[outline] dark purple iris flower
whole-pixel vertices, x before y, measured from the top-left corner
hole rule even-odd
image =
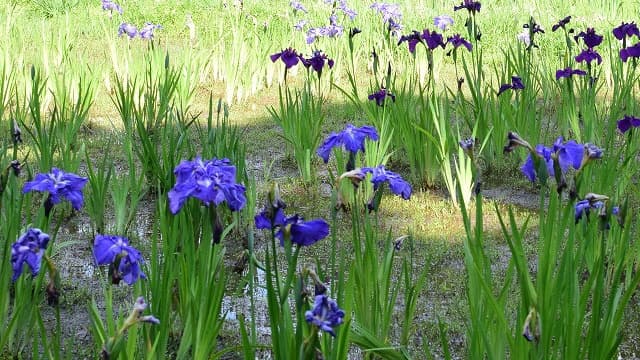
[[[161,25],[148,22],[140,29],[139,34],[141,39],[153,39],[154,35],[154,31],[157,29],[161,29],[163,28]]]
[[[301,55],[297,53],[297,51],[290,47],[281,51],[281,52],[270,55],[271,62],[276,62],[279,58],[284,63],[287,70],[298,64],[299,60],[300,62]]]
[[[451,44],[454,48],[454,49],[460,47],[458,46],[463,46],[468,49],[467,50],[471,52],[472,50],[472,44],[468,41],[463,38],[459,33],[447,38],[447,44]]]
[[[586,46],[591,49],[601,44],[604,36],[596,34],[594,28],[587,28],[586,32],[582,31],[577,35],[573,37],[577,44],[579,38],[581,38]]]
[[[623,119],[617,121],[617,126],[621,133],[625,133],[626,132],[633,127],[634,128],[640,127],[640,118],[635,117],[633,116],[625,115]]]
[[[456,6],[454,6],[454,11],[457,11],[462,9],[466,9],[472,14],[474,14],[481,11],[481,3],[477,1],[469,0],[464,0],[460,5]]]
[[[564,173],[571,167],[578,170],[582,167],[585,153],[585,146],[571,140],[564,142],[562,137],[559,137],[551,148],[538,144],[535,149],[535,155],[531,152],[521,168],[522,173],[532,182],[535,182],[537,175],[533,156],[538,156],[546,165],[548,176],[555,176],[553,157],[557,158],[561,171]]]
[[[613,34],[616,39],[621,40],[625,39],[626,37],[630,37],[634,35],[640,38],[640,31],[638,27],[634,22],[628,23],[622,22],[621,25],[613,29]]]
[[[343,146],[348,152],[355,153],[365,150],[365,139],[378,140],[378,135],[376,129],[371,126],[363,126],[358,128],[348,123],[344,130],[338,133],[332,132],[320,146],[317,150],[317,154],[327,163],[332,150],[334,147]]]
[[[379,91],[372,94],[368,95],[368,99],[371,100],[375,100],[377,105],[382,107],[385,103],[385,99],[390,98],[394,103],[395,101],[395,94],[384,88],[381,88]]]
[[[580,54],[575,57],[575,61],[580,63],[583,62],[587,62],[587,64],[589,64],[595,60],[596,60],[598,64],[601,64],[602,60],[602,58],[600,54],[595,50],[592,48],[588,48],[590,49],[583,50]]]
[[[113,283],[117,284],[123,279],[127,284],[132,285],[140,278],[146,279],[146,275],[141,271],[140,266],[143,262],[143,258],[138,250],[130,246],[127,238],[113,235],[96,235],[94,245],[93,251],[96,262],[99,266],[109,264]]]
[[[46,248],[50,239],[49,235],[36,228],[29,228],[25,233],[21,235],[17,241],[12,245],[11,252],[11,260],[13,271],[12,281],[16,281],[22,273],[24,263],[26,263],[31,270],[32,276],[36,276],[39,272],[41,266],[41,262]]]
[[[122,15],[123,14],[123,10],[119,5],[115,3],[111,0],[102,0],[102,9],[105,10],[112,12],[117,12]]]
[[[324,239],[329,233],[329,225],[324,219],[316,219],[308,221],[304,221],[303,217],[298,215],[286,216],[282,209],[274,209],[270,211],[264,210],[254,218],[256,229],[272,229],[277,230],[275,236],[280,239],[282,245],[284,245],[285,232],[289,234],[292,243],[302,246],[309,246],[320,240]]]
[[[415,52],[416,45],[421,42],[422,42],[422,38],[420,33],[419,32],[414,30],[411,34],[401,36],[399,40],[398,45],[406,41],[408,43],[408,47],[411,54]]]
[[[564,69],[560,69],[556,71],[556,80],[558,80],[562,78],[570,78],[574,75],[577,75],[582,76],[586,75],[586,71],[578,69],[573,69],[569,67]]]
[[[82,190],[89,178],[79,176],[72,173],[67,173],[56,168],[52,168],[52,172],[48,174],[37,174],[34,180],[25,183],[23,189],[23,193],[34,191],[45,192],[49,192],[49,198],[46,200],[53,205],[58,204],[64,198],[71,202],[72,206],[75,210],[80,210],[84,203]]]
[[[225,201],[231,211],[239,211],[246,205],[245,188],[243,185],[236,183],[236,168],[232,165],[228,159],[214,159],[203,161],[199,156],[193,161],[184,160],[173,170],[176,177],[176,182],[173,188],[168,193],[170,211],[175,214],[180,210],[188,198],[193,197],[200,200],[207,206],[211,203],[218,205]]]
[[[303,65],[307,68],[311,67],[315,71],[320,75],[326,62],[328,66],[331,70],[334,64],[334,60],[327,57],[327,55],[318,50],[314,51],[314,52],[312,57],[308,58],[301,58]]]
[[[499,89],[497,95],[498,96],[499,96],[505,91],[509,89],[516,90],[523,90],[525,87],[523,83],[521,78],[517,76],[512,76],[512,82],[508,84],[502,84]]]
[[[640,58],[640,42],[639,42],[632,46],[631,46],[621,49],[619,54],[622,61],[625,62],[630,58],[636,58],[634,59]]]
[[[335,336],[334,328],[343,323],[343,319],[345,315],[344,311],[339,308],[335,300],[332,299],[325,295],[316,295],[313,308],[305,313],[305,317],[307,322],[316,326],[321,330],[331,334],[334,338]]]
[[[126,34],[131,39],[135,38],[138,34],[138,31],[135,25],[128,23],[124,22],[120,24],[118,31],[118,36],[123,36],[121,35]]]
[[[568,16],[562,19],[557,23],[552,26],[552,31],[554,32],[560,28],[566,29],[566,25],[570,22],[571,18],[571,16]]]
[[[372,175],[371,181],[376,191],[384,182],[388,183],[392,193],[400,196],[406,200],[410,199],[412,191],[411,185],[398,174],[394,172],[385,169],[384,165],[380,165],[374,168],[362,168],[362,173],[371,173]]]
[[[421,37],[425,42],[429,50],[433,50],[437,48],[439,46],[443,48],[445,47],[445,44],[443,40],[443,36],[435,31],[431,31],[427,29],[424,29]]]

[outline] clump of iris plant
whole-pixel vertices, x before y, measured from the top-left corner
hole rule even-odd
[[[497,96],[499,96],[505,91],[509,89],[516,90],[523,90],[525,87],[523,83],[522,84],[522,79],[518,76],[512,76],[512,80],[511,83],[501,85],[497,93]]]
[[[127,284],[132,285],[140,278],[145,279],[147,278],[140,268],[141,264],[143,263],[143,259],[139,251],[133,247],[129,245],[129,241],[127,238],[113,235],[96,235],[93,250],[95,260],[98,265],[109,265],[109,272],[113,284],[119,284],[123,279]]]
[[[328,162],[332,149],[336,147],[344,147],[350,154],[350,158],[348,168],[347,170],[352,170],[355,163],[355,156],[358,151],[364,152],[365,148],[365,139],[378,140],[378,133],[374,127],[366,125],[358,128],[351,124],[347,124],[344,130],[338,133],[332,132],[324,141],[317,150],[317,154],[322,158],[325,163]]]
[[[53,206],[61,202],[63,198],[68,200],[76,211],[82,208],[84,201],[82,190],[89,179],[72,173],[68,173],[53,167],[51,173],[45,174],[41,173],[36,175],[35,179],[24,184],[23,193],[27,193],[32,191],[47,192],[48,196],[44,204],[45,210],[45,215],[48,216]]]
[[[313,308],[305,313],[305,318],[308,323],[317,327],[318,329],[328,333],[335,338],[335,333],[334,328],[342,324],[345,315],[344,311],[339,308],[336,301],[323,294],[321,295],[316,295]]]
[[[39,229],[35,228],[29,228],[26,232],[21,235],[11,248],[11,262],[13,270],[13,274],[12,281],[16,281],[22,273],[24,263],[28,266],[33,276],[38,275],[45,250],[50,240],[50,236]]]
[[[102,0],[102,9],[106,11],[109,11],[109,15],[112,16],[114,12],[116,12],[122,15],[123,14],[123,10],[120,5],[119,5],[112,0]]]
[[[624,133],[628,131],[632,128],[635,128],[640,127],[640,118],[628,115],[625,115],[623,118],[617,121],[617,127],[621,133]]]
[[[369,95],[368,96],[368,100],[372,101],[375,100],[377,105],[380,106],[384,106],[386,102],[387,97],[388,98],[395,102],[396,96],[392,92],[385,88],[381,88],[380,90],[376,92]]]
[[[178,213],[188,198],[192,197],[197,199],[207,206],[211,204],[218,205],[225,202],[231,211],[240,211],[246,204],[245,188],[243,185],[236,183],[236,167],[232,165],[229,159],[218,159],[204,160],[198,156],[194,161],[184,160],[173,170],[176,177],[176,182],[173,188],[168,192],[169,205],[170,211],[174,214]]]

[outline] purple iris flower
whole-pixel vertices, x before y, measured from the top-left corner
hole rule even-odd
[[[362,168],[363,173],[372,173],[371,181],[376,191],[383,183],[388,182],[391,192],[400,196],[406,200],[410,199],[412,191],[411,185],[398,174],[394,172],[385,169],[384,165],[380,165],[374,168]]]
[[[625,133],[626,132],[633,127],[634,128],[640,127],[640,118],[635,117],[633,116],[625,115],[622,119],[617,121],[617,126],[621,133]]]
[[[583,41],[586,46],[590,49],[594,48],[602,43],[603,37],[602,35],[598,35],[593,28],[588,28],[586,32],[582,31],[578,35],[574,36],[574,39],[577,43],[579,38],[582,38]]]
[[[571,16],[568,16],[562,19],[557,23],[552,26],[552,31],[554,32],[560,28],[566,29],[566,25],[570,22],[571,18]]]
[[[329,225],[324,219],[316,219],[308,221],[304,221],[303,217],[298,215],[286,216],[282,208],[277,209],[265,209],[259,214],[255,216],[254,221],[257,229],[270,229],[277,230],[275,236],[280,239],[282,245],[284,246],[284,241],[285,231],[289,234],[292,243],[302,246],[309,246],[320,240],[324,239],[329,233]]]
[[[52,205],[58,204],[64,198],[71,202],[72,206],[75,210],[80,210],[83,205],[83,195],[82,190],[89,178],[79,176],[72,173],[67,173],[56,168],[52,168],[52,172],[47,174],[37,174],[34,180],[25,183],[23,189],[23,193],[27,193],[33,191],[48,192],[49,196],[47,200]]]
[[[433,50],[437,48],[439,46],[443,48],[445,47],[445,45],[443,41],[443,36],[435,31],[431,31],[427,29],[424,29],[421,37],[425,42],[429,50]]]
[[[601,159],[603,155],[603,149],[600,148],[593,144],[589,143],[588,143],[584,145],[584,156],[586,160],[583,160],[583,162],[595,159]]]
[[[556,80],[558,80],[562,78],[570,78],[574,75],[577,75],[582,76],[586,75],[586,71],[578,69],[573,69],[569,67],[564,69],[560,69],[556,71]]]
[[[597,209],[601,208],[604,204],[600,201],[595,203],[592,205],[589,200],[586,199],[578,201],[575,205],[575,222],[578,223],[579,221],[583,216],[585,214],[588,216],[592,208]]]
[[[468,49],[467,50],[471,52],[472,50],[472,44],[468,41],[463,38],[460,34],[455,34],[454,36],[450,36],[447,40],[447,44],[451,44],[454,48],[455,49],[459,47],[459,46],[463,46]]]
[[[602,58],[600,54],[592,48],[588,48],[590,49],[583,50],[580,54],[575,57],[575,61],[580,63],[582,62],[586,62],[589,64],[595,60],[597,60],[597,64],[601,64],[602,60]]]
[[[138,34],[138,33],[137,29],[135,25],[124,22],[120,24],[118,31],[118,36],[123,36],[121,35],[126,34],[131,39],[135,38]]]
[[[402,35],[398,41],[398,45],[406,41],[408,43],[408,47],[411,54],[415,52],[416,45],[421,42],[422,42],[422,38],[420,33],[419,32],[414,30],[411,34],[407,35]]]
[[[326,54],[324,54],[319,50],[313,51],[313,56],[309,58],[301,58],[303,65],[307,68],[311,67],[315,71],[320,75],[326,63],[331,70],[334,64],[334,60],[328,58]]]
[[[11,252],[11,260],[13,271],[12,281],[16,281],[22,273],[24,263],[26,263],[31,270],[32,276],[36,276],[39,272],[41,265],[42,257],[50,239],[49,235],[36,228],[29,228],[25,233],[20,236],[16,242],[12,245]]]
[[[474,14],[481,11],[481,3],[477,1],[469,0],[465,0],[458,6],[454,6],[454,11],[457,11],[463,9],[467,9],[469,13]]]
[[[157,29],[161,29],[163,28],[161,25],[148,22],[140,29],[139,34],[141,39],[153,39],[154,35],[154,31]]]
[[[290,5],[294,10],[295,11],[300,11],[306,13],[307,13],[307,10],[299,1],[293,0],[291,2],[290,0]]]
[[[371,100],[375,100],[377,105],[382,107],[385,103],[386,98],[390,98],[394,103],[396,98],[395,94],[384,88],[381,88],[379,91],[372,94],[368,95],[368,99]]]
[[[102,8],[103,10],[107,10],[111,12],[117,12],[122,15],[123,14],[123,10],[119,5],[115,3],[111,0],[102,0]]]
[[[530,152],[525,162],[521,168],[522,173],[532,182],[536,182],[535,181],[537,177],[533,156],[537,156],[546,163],[547,172],[550,176],[554,176],[553,160],[551,156],[553,152],[551,148],[546,147],[542,144],[538,144],[535,149],[535,155]]]
[[[459,146],[462,148],[464,152],[470,156],[473,156],[474,149],[476,144],[476,139],[472,137],[471,137],[459,141]]]
[[[170,211],[175,214],[179,211],[190,196],[200,200],[207,206],[211,203],[218,205],[225,201],[231,211],[239,211],[246,205],[245,186],[236,183],[236,168],[232,165],[228,159],[213,159],[203,161],[199,156],[193,161],[184,160],[173,170],[176,177],[176,182],[173,188],[168,193]]]
[[[143,258],[138,250],[130,246],[127,238],[113,235],[96,235],[94,245],[93,251],[96,262],[99,265],[109,264],[113,283],[117,284],[123,279],[127,284],[132,285],[140,278],[146,279],[146,276],[139,267],[143,262]]]
[[[640,37],[640,31],[638,27],[634,22],[628,23],[622,22],[621,25],[613,29],[613,34],[616,39],[621,40],[625,39],[626,37],[630,37],[634,35],[637,37]]]
[[[346,16],[350,18],[350,20],[354,20],[358,13],[353,10],[354,9],[349,8],[346,2],[346,0],[339,0],[337,4],[337,9],[342,11]]]
[[[334,328],[343,323],[343,319],[345,315],[344,311],[339,308],[335,300],[332,299],[325,295],[316,295],[313,308],[305,313],[305,317],[307,322],[316,326],[320,329],[330,334],[335,337]]]
[[[631,57],[632,58],[640,58],[640,42],[639,42],[632,46],[631,46],[621,49],[619,54],[622,61],[625,62]]]
[[[146,310],[148,306],[143,297],[138,297],[134,306],[133,312],[135,317],[131,318],[133,321],[151,323],[156,325],[160,324],[160,320],[155,317],[156,316],[150,315],[141,315]]]
[[[584,156],[585,149],[585,145],[579,144],[574,140],[571,140],[564,142],[562,135],[556,139],[552,149],[558,160],[561,169],[563,173],[567,171],[570,166],[577,170],[581,168]]]
[[[503,153],[509,153],[513,151],[516,147],[521,146],[526,148],[530,151],[533,151],[533,147],[525,140],[516,133],[514,132],[509,132],[507,137],[508,143],[503,149]]]
[[[313,43],[316,39],[320,37],[324,37],[333,38],[341,36],[343,34],[344,30],[343,26],[335,24],[335,20],[331,20],[332,18],[330,18],[331,24],[323,27],[311,28],[307,31],[307,36],[306,40],[307,44]]]
[[[387,23],[391,20],[398,22],[402,19],[402,14],[400,10],[400,6],[398,4],[394,4],[375,2],[369,7],[382,15],[383,23]]]
[[[301,56],[294,49],[290,47],[281,51],[281,52],[270,55],[271,62],[276,62],[279,58],[284,63],[287,70],[298,64],[300,60]]]
[[[394,18],[390,18],[388,22],[388,27],[387,27],[390,33],[396,34],[404,28],[402,24],[398,21],[400,20],[395,20]]]
[[[299,21],[294,25],[294,29],[298,31],[302,31],[304,28],[304,27],[308,22],[309,21],[303,19]]]
[[[371,126],[363,126],[358,128],[348,123],[344,130],[338,133],[332,132],[320,146],[317,150],[317,154],[327,163],[332,150],[334,147],[343,146],[348,152],[355,153],[365,150],[365,139],[378,140],[378,135],[376,129]]]
[[[516,90],[523,90],[525,87],[520,77],[516,76],[512,76],[512,82],[509,84],[502,84],[499,89],[497,96],[499,96],[505,91],[509,89]]]
[[[434,17],[434,25],[442,31],[445,31],[449,26],[453,25],[454,21],[452,17],[448,15],[441,15]]]

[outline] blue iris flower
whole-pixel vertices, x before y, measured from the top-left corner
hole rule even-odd
[[[313,308],[305,313],[305,318],[307,322],[316,326],[320,329],[330,334],[335,337],[334,328],[343,323],[343,319],[345,315],[344,311],[339,308],[335,300],[332,299],[325,295],[316,295]]]
[[[71,202],[72,206],[75,210],[80,210],[83,205],[83,195],[82,190],[89,178],[79,176],[72,173],[67,173],[56,168],[52,168],[52,172],[47,174],[37,174],[34,180],[25,183],[23,189],[23,193],[27,193],[32,191],[49,192],[49,197],[47,201],[54,205],[59,203],[64,198]]]
[[[111,267],[110,271],[113,283],[117,284],[120,280],[124,280],[127,284],[132,285],[140,278],[145,279],[145,275],[140,268],[140,264],[144,261],[139,251],[130,245],[127,238],[113,235],[96,235],[93,250],[97,265],[104,265],[109,264]]]
[[[365,139],[378,140],[378,135],[376,129],[371,126],[363,126],[358,128],[348,123],[344,130],[338,133],[332,132],[320,146],[317,150],[317,154],[322,158],[325,163],[328,162],[331,152],[334,147],[344,146],[347,151],[354,154],[360,151],[365,151]]]
[[[44,252],[50,239],[49,235],[36,228],[30,228],[23,234],[19,238],[12,246],[11,251],[11,260],[13,271],[12,281],[16,281],[22,273],[23,266],[26,262],[32,273],[32,276],[36,276],[39,272]]]

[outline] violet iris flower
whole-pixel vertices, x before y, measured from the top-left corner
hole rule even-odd
[[[564,69],[560,69],[556,71],[556,80],[558,80],[562,78],[570,78],[574,75],[577,75],[582,76],[586,75],[586,71],[578,69],[573,69],[569,67]]]
[[[468,41],[463,38],[460,34],[456,34],[447,38],[447,44],[451,44],[454,48],[455,49],[459,47],[459,46],[463,46],[468,49],[467,50],[471,52],[472,50],[472,44]]]
[[[512,82],[509,84],[502,84],[499,89],[497,96],[499,96],[505,91],[509,89],[516,90],[523,90],[525,87],[520,77],[516,76],[512,76]]]
[[[382,107],[385,103],[385,99],[390,98],[394,103],[395,101],[395,94],[384,88],[381,88],[379,91],[372,94],[368,95],[368,99],[371,100],[375,100],[377,105]]]
[[[619,55],[622,61],[626,62],[630,57],[635,59],[640,58],[640,42],[639,42],[635,44],[635,45],[624,48],[620,50]]]
[[[121,35],[126,34],[131,39],[135,38],[138,34],[138,31],[135,25],[124,22],[120,24],[118,31],[118,36],[123,36]]]
[[[316,326],[321,330],[331,334],[334,338],[335,336],[334,328],[343,323],[343,319],[345,315],[344,311],[339,308],[335,300],[332,299],[325,295],[316,295],[313,308],[305,313],[305,317],[307,322]]]
[[[146,279],[146,276],[139,267],[143,262],[143,258],[138,250],[130,246],[127,238],[113,235],[102,235],[98,234],[95,238],[93,251],[96,262],[99,265],[109,264],[113,283],[117,284],[123,279],[127,284],[132,285],[140,278]]]
[[[481,11],[481,3],[477,1],[469,0],[465,0],[458,6],[454,6],[454,11],[457,11],[463,9],[467,9],[469,13],[474,14]]]
[[[602,58],[600,54],[595,50],[592,48],[588,48],[590,49],[583,50],[580,54],[575,57],[575,61],[580,63],[585,61],[588,65],[589,64],[595,60],[596,60],[598,64],[602,64]]]
[[[294,29],[298,31],[302,31],[304,28],[304,27],[308,22],[309,21],[303,19],[299,21],[294,25]]]
[[[348,123],[344,130],[338,133],[332,132],[318,148],[317,153],[323,160],[326,164],[328,162],[331,152],[334,147],[342,146],[351,153],[356,153],[365,150],[365,139],[378,140],[378,135],[376,130],[374,127],[366,125],[358,128]]]
[[[342,11],[346,16],[350,18],[350,20],[354,20],[357,15],[357,12],[347,6],[346,0],[338,0],[337,5],[337,9]]]
[[[448,15],[441,15],[434,17],[434,25],[442,31],[445,31],[449,26],[453,25],[454,21],[452,17]]]
[[[63,197],[71,202],[72,207],[76,210],[80,210],[83,205],[83,195],[82,190],[89,178],[79,176],[72,173],[68,173],[53,167],[51,173],[45,174],[37,174],[34,180],[25,183],[23,189],[23,193],[27,193],[33,191],[48,192],[49,196],[46,202],[50,202],[51,206],[60,203]]]
[[[191,161],[184,160],[173,170],[176,177],[176,182],[173,188],[168,193],[170,211],[175,214],[179,211],[190,196],[200,200],[207,206],[212,203],[216,206],[225,201],[231,211],[239,211],[246,205],[245,188],[243,185],[236,183],[236,168],[230,163],[229,159],[220,159],[202,160],[199,156],[195,160]]]
[[[12,245],[11,252],[11,262],[13,270],[13,274],[12,281],[16,281],[22,273],[24,263],[31,269],[32,276],[36,276],[39,272],[41,266],[41,262],[46,248],[50,239],[49,235],[36,228],[29,228],[25,233],[20,236],[16,242]]]
[[[123,14],[123,10],[119,5],[115,3],[111,0],[102,0],[102,8],[103,10],[107,10],[111,12],[117,12],[122,15]]]
[[[140,29],[139,34],[141,39],[153,39],[154,35],[154,31],[157,29],[161,29],[163,28],[161,25],[148,22]]]
[[[622,119],[617,121],[617,126],[621,133],[625,133],[626,132],[633,127],[634,128],[640,127],[640,118],[635,117],[633,116],[625,115]]]
[[[616,39],[621,40],[625,39],[626,37],[630,37],[634,35],[640,38],[640,31],[638,27],[634,22],[628,23],[622,22],[621,25],[613,29],[613,34]]]
[[[414,53],[416,47],[418,43],[422,42],[422,38],[421,34],[417,31],[414,30],[411,34],[407,35],[402,35],[398,41],[398,45],[406,41],[408,44],[408,48],[410,52],[410,53]]]
[[[591,49],[601,44],[603,39],[603,35],[598,35],[593,28],[588,28],[586,32],[582,31],[577,35],[573,37],[577,44],[579,38],[581,38],[586,46]]]
[[[362,168],[362,173],[371,173],[372,175],[371,181],[375,191],[384,183],[388,183],[391,191],[395,194],[400,196],[406,200],[410,199],[412,191],[411,185],[398,174],[394,172],[385,169],[384,165],[380,165],[374,168]]]
[[[290,0],[290,5],[294,10],[295,11],[300,11],[306,13],[307,13],[307,10],[299,1],[293,0],[291,2]]]
[[[552,26],[552,32],[554,32],[560,28],[566,29],[566,25],[570,22],[571,18],[571,16],[568,16],[562,19],[557,23]]]
[[[284,63],[287,70],[298,64],[299,60],[300,62],[301,55],[297,53],[297,51],[290,47],[281,51],[281,52],[270,55],[271,62],[275,62],[279,59]]]

